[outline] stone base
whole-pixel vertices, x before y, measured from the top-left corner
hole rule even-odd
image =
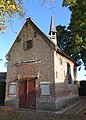
[[[19,99],[5,99],[5,105],[8,106],[12,107],[19,108]]]
[[[73,96],[71,97],[67,97],[57,98],[56,102],[55,103],[56,110],[62,109],[68,106],[69,105],[70,105],[76,102],[79,98],[79,96]]]
[[[55,103],[50,103],[42,102],[38,102],[36,108],[36,109],[41,110],[50,111],[54,111],[55,109]]]
[[[79,96],[74,96],[70,97],[65,97],[57,98],[54,104],[54,101],[53,103],[43,102],[37,102],[36,105],[36,109],[39,110],[52,111],[56,111],[64,108],[68,106],[69,105],[74,104],[79,98]],[[5,105],[8,106],[12,107],[19,108],[19,99],[6,99],[5,101]]]

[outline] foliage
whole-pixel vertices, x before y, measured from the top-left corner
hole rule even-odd
[[[20,15],[20,16],[23,15],[24,15],[24,11],[22,10],[24,10],[22,6],[24,0],[0,0],[0,32],[6,29],[4,28],[6,27],[5,24],[7,20],[8,17],[9,20],[8,21],[13,18],[16,13]],[[74,5],[76,0],[63,0],[63,4],[61,5],[65,6],[70,5]],[[52,4],[50,3],[55,2],[58,0],[38,0],[40,1],[44,4]]]
[[[83,63],[79,60],[82,60],[84,64],[86,70],[86,6],[85,8],[86,4],[86,1],[82,0],[77,0],[76,4],[73,6],[69,6],[70,11],[72,12],[69,26],[67,28],[64,26],[57,26],[58,36],[58,41],[59,47],[63,50],[69,55],[75,59],[79,64],[80,65]]]
[[[14,15],[15,13],[19,13],[17,14],[22,15],[23,11],[22,8],[21,4],[22,6],[22,0],[15,0],[17,1],[13,0],[0,0],[0,31],[5,30],[5,26],[6,20],[7,18],[11,19]]]
[[[67,7],[68,5],[73,6],[76,4],[76,0],[63,0],[63,2],[62,6],[63,6]]]
[[[68,29],[70,29],[72,32],[75,39],[75,42],[78,47],[80,47],[80,52],[81,58],[85,64],[86,62],[86,1],[84,0],[78,0],[76,5],[68,8],[72,11],[70,23]]]

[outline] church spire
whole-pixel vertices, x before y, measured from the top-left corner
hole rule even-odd
[[[53,40],[54,43],[57,44],[57,33],[56,28],[54,24],[54,16],[52,14],[51,18],[50,31],[49,30],[50,39]]]

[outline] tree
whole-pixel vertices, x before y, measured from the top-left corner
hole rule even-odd
[[[78,42],[77,42],[79,38],[77,37],[75,41],[75,39],[72,32],[69,30],[64,26],[59,25],[59,26],[56,27],[56,28],[58,32],[58,44],[61,49],[76,61],[79,62],[80,58],[81,60],[80,54],[78,54],[80,51],[80,47],[78,46]]]
[[[15,15],[13,14],[17,14],[16,13],[20,15],[20,17],[23,13],[22,4],[22,0],[15,0],[17,1],[13,0],[0,0],[0,31],[4,30],[5,29],[5,25],[7,18],[10,19]]]
[[[86,1],[84,0],[77,0],[77,4],[74,6],[68,8],[72,11],[70,22],[68,29],[70,29],[72,32],[75,39],[74,38],[75,43],[80,50],[79,55],[80,53],[80,56],[83,61],[85,66],[86,66]]]
[[[74,59],[79,63],[80,66],[83,63],[86,71],[86,6],[85,8],[86,4],[86,1],[82,0],[77,0],[75,5],[71,6],[69,6],[69,8],[71,11],[72,12],[69,26],[67,28],[64,26],[57,26],[58,36],[58,41],[59,47]],[[80,61],[81,59],[82,61],[82,62]]]
[[[5,29],[5,25],[6,21],[8,21],[13,18],[16,13],[20,15],[20,16],[25,14],[22,13],[24,13],[23,9],[24,10],[23,6],[22,8],[23,0],[0,0],[0,31],[6,30]],[[75,1],[77,0],[63,0],[63,6],[71,5],[75,4]],[[57,1],[55,0],[38,0],[40,1],[47,4],[53,2]]]
[[[75,5],[77,0],[63,0],[62,6],[65,6],[66,7],[70,5],[70,6],[74,6]]]

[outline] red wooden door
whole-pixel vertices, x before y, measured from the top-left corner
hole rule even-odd
[[[19,107],[22,108],[26,108],[27,106],[27,81],[25,80],[23,81],[21,81],[19,85]]]
[[[36,107],[36,93],[35,84],[35,80],[29,80],[27,84],[27,90],[28,88],[27,93],[28,91],[27,96],[27,104],[28,108],[35,109]]]
[[[35,80],[24,80],[23,82],[23,79],[21,83],[20,81],[19,90],[19,107],[23,108],[27,108],[34,109],[36,108],[36,93],[35,84]]]

